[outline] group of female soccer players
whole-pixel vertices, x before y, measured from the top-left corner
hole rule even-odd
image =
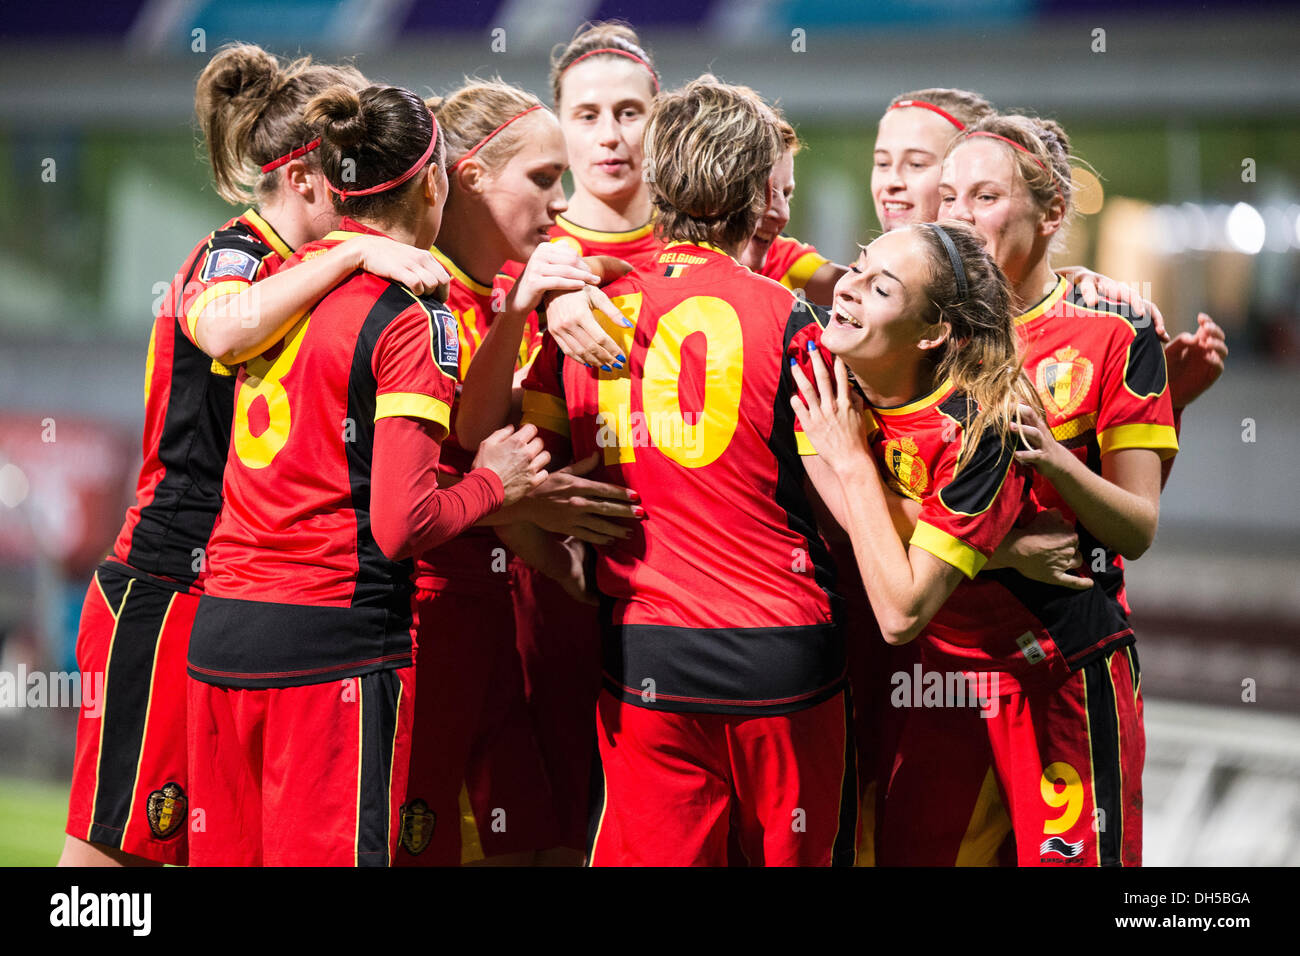
[[[897,97],[880,122],[870,187],[884,232],[847,269],[785,235],[799,138],[756,92],[705,76],[671,92],[628,26],[588,24],[552,57],[552,109],[501,80],[473,81],[434,101],[305,59],[286,64],[248,44],[222,49],[199,77],[196,106],[221,196],[257,204],[202,239],[186,259],[154,324],[146,365],[144,457],[135,506],[87,594],[78,641],[79,667],[106,673],[104,707],[80,716],[64,864],[455,865],[462,862],[723,865],[1140,863],[1143,742],[1140,684],[1121,566],[1150,547],[1182,409],[1217,378],[1227,346],[1209,318],[1162,350],[1155,308],[1085,269],[1054,270],[1048,252],[1073,211],[1068,136],[1051,121],[997,113],[975,93],[931,89]],[[928,696],[896,693],[913,672]]]

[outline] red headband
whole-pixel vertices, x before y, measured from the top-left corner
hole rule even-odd
[[[294,149],[288,153],[266,164],[261,166],[261,173],[266,174],[285,164],[310,152],[319,147],[322,140],[318,137],[305,145]]]
[[[959,130],[966,130],[966,125],[950,113],[936,105],[925,101],[910,99],[897,102],[888,107],[887,111],[900,108],[913,107],[926,109],[938,114],[953,125]]]
[[[659,82],[654,70],[644,59],[628,51],[616,48],[600,48],[584,54],[576,58],[561,71],[561,76],[578,63],[587,58],[600,54],[614,54],[630,59],[641,65],[650,73],[656,95],[660,89]]]
[[[983,131],[977,131],[967,134],[967,138],[978,136],[982,136],[996,139],[1010,145],[1021,152],[1027,155],[1042,169],[1046,172],[1047,168],[1032,152],[1022,145],[1009,138],[991,132]]]
[[[485,136],[462,157],[449,167],[454,170],[467,160],[474,156],[485,144],[513,122],[534,111],[544,107],[540,103],[526,109],[515,115],[497,127]]]
[[[349,190],[337,188],[326,179],[326,184],[331,192],[343,199],[380,193],[396,187],[406,182],[417,174],[425,165],[435,150],[439,135],[439,127],[435,116],[430,110],[430,116],[432,127],[432,135],[428,146],[420,158],[406,172],[395,178],[371,187],[355,190]]]

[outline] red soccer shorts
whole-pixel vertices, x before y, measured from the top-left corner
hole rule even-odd
[[[511,566],[514,582],[516,641],[523,665],[527,702],[554,797],[556,819],[559,830],[557,844],[583,853],[586,849],[591,791],[591,769],[596,748],[595,709],[601,686],[600,632],[598,608],[577,603],[556,582],[517,560]]]
[[[388,866],[396,849],[400,801],[405,790],[415,678],[412,666],[301,687],[254,689],[218,687],[191,679],[189,701],[190,776],[192,792],[191,864],[211,866]]]
[[[804,710],[780,716],[669,713],[627,704],[602,691],[597,705],[597,731],[605,791],[591,846],[590,863],[594,866],[727,866],[729,834],[749,865],[786,866],[852,865],[856,832],[857,786],[848,698],[844,693]]]
[[[186,763],[186,653],[199,596],[177,591],[144,576],[132,576],[107,561],[95,573],[84,601],[77,642],[77,659],[83,685],[66,833],[157,862],[184,865],[188,857],[188,781]]]
[[[416,701],[409,777],[403,807],[402,839],[397,858],[398,866],[453,866],[495,856],[546,849],[557,843],[550,789],[525,701],[522,671],[514,640],[514,610],[505,581],[495,596],[451,587],[440,590],[417,589],[414,603],[418,624],[417,668],[420,691]]]
[[[1012,832],[1018,865],[1141,865],[1141,775],[1146,753],[1136,652],[1130,645],[1087,665],[1056,688],[1003,695],[990,702],[985,719],[979,707],[913,707],[907,714],[896,762],[885,796],[878,859],[882,865],[964,865],[996,862],[1004,835]]]
[[[899,647],[890,646],[883,638],[862,582],[851,543],[833,536],[829,543],[838,573],[837,588],[845,600],[844,627],[848,678],[851,689],[860,790],[859,829],[856,865],[862,867],[874,866],[878,806],[884,792],[878,781],[888,776],[902,729],[904,713],[890,706],[891,675],[898,670],[909,671],[919,655],[915,643]]]

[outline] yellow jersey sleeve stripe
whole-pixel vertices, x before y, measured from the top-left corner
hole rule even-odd
[[[797,259],[790,267],[780,281],[782,285],[793,290],[804,288],[818,269],[830,261],[816,252],[808,252]]]
[[[523,396],[521,424],[531,424],[568,438],[571,434],[567,408],[562,400],[556,396],[541,392],[526,390]]]
[[[228,295],[239,294],[249,287],[250,283],[235,280],[215,283],[207,288],[197,296],[185,314],[186,323],[191,337],[195,339],[197,320],[208,304],[217,298]]]
[[[1052,427],[1053,436],[1059,441],[1066,441],[1077,437],[1094,428],[1097,420],[1097,413],[1093,412],[1064,422]]]
[[[969,578],[974,578],[984,566],[988,559],[976,549],[944,531],[924,522],[918,522],[910,541],[910,546],[916,546],[958,569]]]
[[[1142,448],[1157,451],[1162,460],[1173,456],[1179,448],[1176,430],[1171,426],[1148,424],[1130,424],[1116,426],[1099,433],[1098,442],[1101,456],[1117,450],[1131,448]]]
[[[450,408],[448,404],[431,396],[418,393],[393,392],[376,395],[375,421],[387,417],[403,416],[424,419],[437,423],[445,429],[450,430]]]
[[[801,429],[795,432],[797,451],[800,456],[809,456],[816,455],[817,452],[808,436]]]

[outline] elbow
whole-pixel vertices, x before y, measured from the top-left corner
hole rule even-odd
[[[1133,561],[1142,557],[1149,549],[1154,542],[1156,529],[1152,528],[1149,533],[1142,532],[1116,550],[1127,561]]]
[[[878,622],[885,641],[892,646],[901,646],[912,642],[920,633],[924,625],[916,616],[900,612],[894,612],[879,616]]]
[[[1158,524],[1158,512],[1154,512],[1148,520],[1133,528],[1122,546],[1115,549],[1125,560],[1130,561],[1136,560],[1144,555],[1154,543]]]
[[[401,561],[410,556],[410,543],[400,520],[384,516],[378,512],[372,512],[371,534],[376,544],[386,557],[392,561]]]

